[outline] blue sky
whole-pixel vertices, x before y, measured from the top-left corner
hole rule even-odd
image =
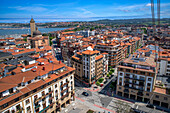
[[[107,17],[120,17],[120,16],[133,18],[138,17],[146,18],[151,17],[150,8],[150,0],[0,0],[1,5],[0,8],[0,18],[29,18],[32,16],[35,18],[76,18]],[[161,0],[161,17],[170,17],[170,1],[168,0]]]

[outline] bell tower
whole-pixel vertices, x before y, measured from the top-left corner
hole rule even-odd
[[[31,35],[31,37],[33,37],[33,33],[35,30],[35,22],[33,18],[31,18],[30,23]]]

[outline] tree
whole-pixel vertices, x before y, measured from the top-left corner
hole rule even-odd
[[[112,75],[112,71],[110,71],[109,74]]]
[[[100,84],[97,80],[96,85],[99,86],[100,86]]]
[[[91,31],[95,29],[94,27],[91,27],[90,30]]]
[[[27,41],[27,37],[23,39],[26,43]]]
[[[118,100],[115,102],[116,106],[116,112],[119,113],[131,113],[131,106],[128,104],[122,101]]]

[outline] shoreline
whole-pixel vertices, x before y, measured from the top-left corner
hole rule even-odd
[[[3,39],[9,37],[20,38],[22,34],[30,34],[30,28],[25,28],[27,29],[7,29],[1,30],[0,28],[0,39]],[[70,29],[68,27],[65,27],[61,28],[41,28],[39,29],[43,35],[43,33],[48,33],[57,31],[61,31],[66,29]],[[5,30],[6,33],[4,33]]]

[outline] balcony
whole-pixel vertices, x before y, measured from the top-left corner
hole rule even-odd
[[[62,87],[68,84],[69,82],[68,80],[67,82],[61,85],[60,87]]]
[[[39,103],[36,107],[35,105],[35,110],[39,108],[40,106],[40,105]]]
[[[16,113],[19,113],[23,111],[24,109],[22,107],[18,107],[20,108],[17,108]]]
[[[130,78],[130,76],[125,76],[125,78]]]
[[[143,92],[139,91],[137,94],[137,95],[142,96],[143,96]]]
[[[129,93],[129,89],[124,89],[125,94],[126,93]]]
[[[34,100],[34,104],[35,103],[41,100],[41,97],[38,98],[37,96]]]
[[[43,113],[44,111],[49,109],[49,104],[48,106],[44,108],[44,109],[39,112],[39,113]]]
[[[125,83],[130,84],[132,84],[132,82],[126,80]]]
[[[61,97],[62,100],[67,96],[69,95],[69,92],[67,93]]]
[[[61,91],[61,93],[62,93],[68,89],[70,88],[68,86],[67,88]]]
[[[57,102],[56,104],[56,108],[59,108],[60,106],[60,104],[57,105]]]

